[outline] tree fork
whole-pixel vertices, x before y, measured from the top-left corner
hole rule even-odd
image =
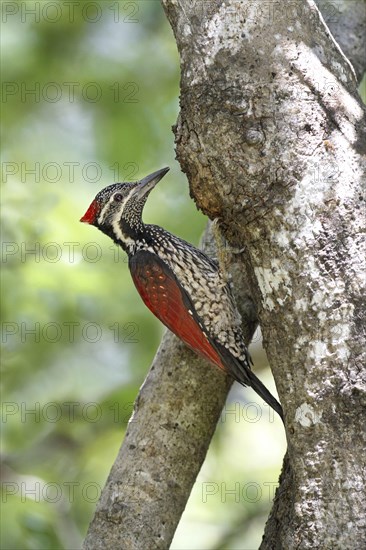
[[[361,540],[366,542],[364,502],[366,479],[364,448],[366,439],[363,423],[365,399],[365,375],[361,328],[364,275],[362,262],[364,211],[363,181],[366,149],[364,111],[358,96],[354,71],[327,28],[314,2],[264,3],[227,1],[210,3],[210,10],[204,10],[204,3],[164,0],[164,5],[175,35],[181,59],[181,110],[176,130],[177,155],[183,169],[188,175],[192,195],[201,209],[211,218],[219,218],[229,243],[243,249],[242,257],[248,272],[266,349],[285,411],[289,449],[289,463],[282,477],[282,485],[261,548],[359,548]],[[288,10],[295,9],[297,15],[289,22]]]

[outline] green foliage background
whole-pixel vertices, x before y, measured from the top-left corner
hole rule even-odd
[[[189,197],[187,182],[174,158],[174,139],[171,129],[178,115],[179,61],[172,32],[158,0],[135,2],[75,2],[73,9],[66,2],[3,2],[2,7],[2,262],[2,480],[1,549],[79,549],[102,488],[122,440],[138,389],[143,381],[162,334],[162,328],[140,301],[128,273],[126,259],[107,237],[78,221],[97,192],[111,182],[138,178],[167,165],[172,169],[149,198],[144,220],[159,224],[197,245],[205,220]],[[280,422],[244,422],[243,405],[254,396],[236,385],[173,543],[173,549],[257,548],[278,474],[285,444]],[[270,385],[269,375],[262,378]]]

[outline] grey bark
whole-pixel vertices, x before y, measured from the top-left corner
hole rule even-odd
[[[366,4],[365,0],[315,0],[326,23],[338,44],[342,49],[344,53],[351,62],[355,70],[358,81],[360,82],[366,70]]]
[[[177,154],[182,167],[189,177],[191,193],[199,206],[211,219],[219,218],[221,229],[232,246],[243,251],[234,257],[237,264],[235,282],[241,304],[249,304],[245,337],[249,338],[257,321],[246,286],[255,301],[267,352],[285,410],[289,450],[261,548],[286,548],[359,548],[366,545],[365,498],[365,376],[361,332],[362,313],[362,241],[364,202],[361,183],[365,168],[365,137],[363,111],[358,98],[353,70],[325,26],[313,1],[275,2],[164,0],[163,4],[175,34],[181,59],[181,111],[176,129]],[[205,455],[228,390],[229,380],[196,357],[167,332],[139,397],[127,434],[107,482],[83,548],[121,548],[125,549],[168,548]]]

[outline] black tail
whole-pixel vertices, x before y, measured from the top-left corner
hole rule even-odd
[[[244,386],[251,386],[258,395],[271,407],[278,413],[284,423],[284,417],[282,408],[280,404],[252,371],[250,367],[252,361],[248,351],[246,355],[246,360],[240,361],[232,355],[228,349],[221,345],[215,342],[215,347],[221,358],[226,371],[237,381]]]
[[[265,386],[250,369],[246,369],[246,375],[249,380],[249,384],[260,397],[270,406],[278,413],[284,423],[284,417],[282,408],[280,404],[269,391]]]

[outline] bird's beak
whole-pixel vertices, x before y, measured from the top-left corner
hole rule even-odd
[[[99,204],[95,199],[90,205],[88,209],[84,215],[80,220],[80,222],[87,223],[93,225],[94,225],[97,219],[101,209]]]
[[[139,199],[143,198],[144,196],[148,194],[170,169],[168,166],[151,174],[147,176],[140,181],[135,189],[134,195]]]

